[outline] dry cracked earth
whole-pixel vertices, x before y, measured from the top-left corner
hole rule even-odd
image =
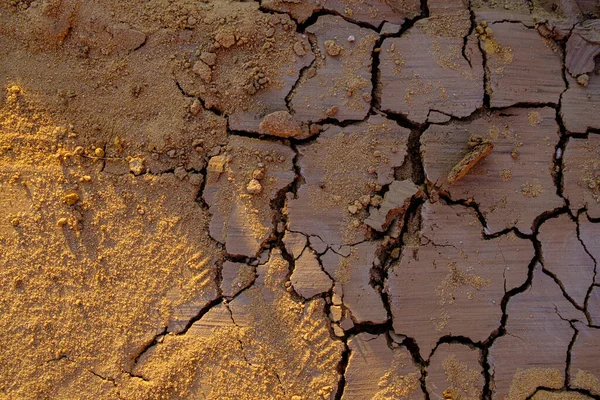
[[[595,0],[268,0],[256,1],[190,0],[1,0],[0,5],[0,321],[0,399],[505,399],[566,400],[600,399],[600,142],[600,3]]]

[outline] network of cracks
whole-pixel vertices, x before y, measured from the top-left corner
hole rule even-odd
[[[598,5],[584,1],[311,1],[264,0],[259,2],[151,2],[135,5],[24,1],[1,8],[0,17],[11,28],[0,31],[7,52],[0,57],[7,83],[0,123],[0,203],[6,205],[0,227],[3,264],[2,342],[9,344],[0,359],[20,360],[0,377],[0,390],[9,398],[89,398],[474,399],[600,399],[600,283],[596,279],[600,248],[600,66],[594,58],[600,53]],[[491,150],[456,177],[455,170],[473,149],[473,137],[490,144]]]

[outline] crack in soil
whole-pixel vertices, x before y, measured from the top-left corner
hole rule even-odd
[[[492,92],[487,56],[479,40],[478,47],[482,55],[484,75],[484,105],[465,118],[460,118],[450,115],[451,120],[443,125],[455,120],[467,121],[480,117],[481,113],[502,110],[515,107],[532,109],[550,107],[556,110],[556,120],[561,134],[555,148],[552,174],[557,193],[565,202],[565,206],[542,213],[535,219],[532,234],[526,235],[513,227],[491,234],[487,231],[487,222],[477,203],[471,199],[452,199],[448,192],[438,191],[440,197],[450,205],[459,205],[473,209],[482,225],[482,237],[487,240],[494,239],[512,232],[520,238],[531,241],[536,253],[528,266],[527,279],[523,284],[505,292],[501,302],[502,315],[499,326],[484,340],[478,343],[465,336],[444,336],[439,339],[427,360],[422,359],[415,339],[406,337],[402,343],[410,352],[414,362],[421,369],[420,384],[425,397],[429,398],[426,382],[428,362],[440,344],[449,343],[463,344],[480,351],[480,362],[484,379],[482,399],[491,399],[493,392],[493,369],[489,361],[489,352],[496,339],[506,334],[507,306],[511,298],[526,291],[531,285],[536,264],[542,265],[542,271],[553,279],[561,289],[563,296],[579,310],[585,311],[570,298],[559,279],[555,275],[543,268],[542,246],[537,238],[540,226],[547,220],[567,212],[569,203],[563,195],[563,157],[568,141],[568,134],[560,113],[563,93],[569,88],[564,61],[565,57],[565,40],[561,42],[563,61],[563,77],[566,87],[559,99],[559,103],[518,103],[508,107],[492,108],[490,102]],[[379,49],[386,38],[403,36],[418,20],[429,17],[427,1],[421,0],[422,13],[415,18],[406,20],[398,33],[380,35],[372,50],[371,101],[371,110],[364,119],[339,121],[330,117],[318,122],[323,125],[328,124],[344,127],[364,122],[371,115],[380,112],[400,126],[411,130],[407,146],[407,155],[404,165],[395,170],[395,180],[411,178],[416,185],[423,185],[428,197],[436,189],[432,183],[427,181],[421,151],[421,136],[430,124],[416,124],[400,114],[381,110],[381,93]],[[343,337],[332,337],[344,343],[344,349],[338,368],[340,375],[335,399],[341,399],[346,385],[345,373],[348,366],[350,351],[347,342],[349,338],[360,333],[383,334],[391,341],[390,332],[393,332],[393,317],[389,298],[384,289],[393,247],[403,247],[409,219],[416,217],[424,200],[414,198],[404,216],[404,225],[398,239],[391,241],[380,249],[381,264],[373,267],[370,285],[379,292],[388,316],[387,322],[381,324],[359,323],[347,331]],[[295,260],[282,243],[288,216],[284,212],[287,196],[292,193],[295,197],[304,180],[298,162],[298,144],[314,143],[319,135],[301,140],[284,140],[252,132],[231,130],[228,126],[228,134],[256,138],[289,145],[295,152],[293,163],[295,177],[292,183],[281,190],[271,202],[271,207],[274,211],[272,237],[265,243],[267,250],[278,248],[289,265],[287,283],[295,267]],[[303,67],[285,99],[286,107],[290,113],[294,113],[291,104],[298,85],[306,80],[308,72],[323,63],[323,56],[320,52],[316,37],[312,34],[307,34],[315,59],[307,66]],[[314,13],[303,23],[296,22],[298,33],[306,34],[306,29],[324,15],[337,15],[358,26],[374,30],[382,28],[358,22],[332,11],[321,10]],[[467,43],[476,26],[476,17],[470,0],[468,6],[471,23],[468,34],[463,37],[462,55],[471,67],[471,61],[466,54]],[[185,334],[195,322],[213,307],[223,302],[225,298],[221,295],[189,320],[181,334]],[[569,366],[571,354],[578,332],[571,321],[574,334],[568,349],[565,378],[565,388],[570,386]],[[166,327],[135,359],[135,364],[144,353],[157,344],[158,339],[166,334]],[[224,116],[220,110],[213,108],[207,109],[202,99],[198,98],[205,110]],[[502,20],[493,23],[519,23],[531,29],[520,21]],[[177,88],[186,96],[196,98],[187,94],[176,80]],[[261,4],[261,11],[272,14],[277,12],[264,9]],[[587,293],[586,304],[593,287],[593,283]],[[206,167],[200,171],[206,179]],[[588,391],[576,390],[577,392],[589,395]],[[331,296],[331,290],[321,296]],[[301,297],[292,290],[293,297]],[[208,208],[202,199],[202,208]],[[248,263],[253,260],[235,260]],[[535,391],[547,390],[541,387]],[[322,272],[323,267],[318,257]],[[327,303],[326,310],[331,306]]]

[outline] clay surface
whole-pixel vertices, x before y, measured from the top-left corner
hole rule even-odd
[[[600,398],[600,239],[600,4],[595,0],[150,0],[140,1],[0,0],[0,399],[162,400],[166,399],[355,400],[579,400]]]

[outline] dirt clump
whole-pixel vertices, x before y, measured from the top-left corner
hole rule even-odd
[[[305,134],[301,126],[288,111],[276,111],[264,117],[259,126],[260,133],[268,134],[274,136],[286,138],[296,138]]]

